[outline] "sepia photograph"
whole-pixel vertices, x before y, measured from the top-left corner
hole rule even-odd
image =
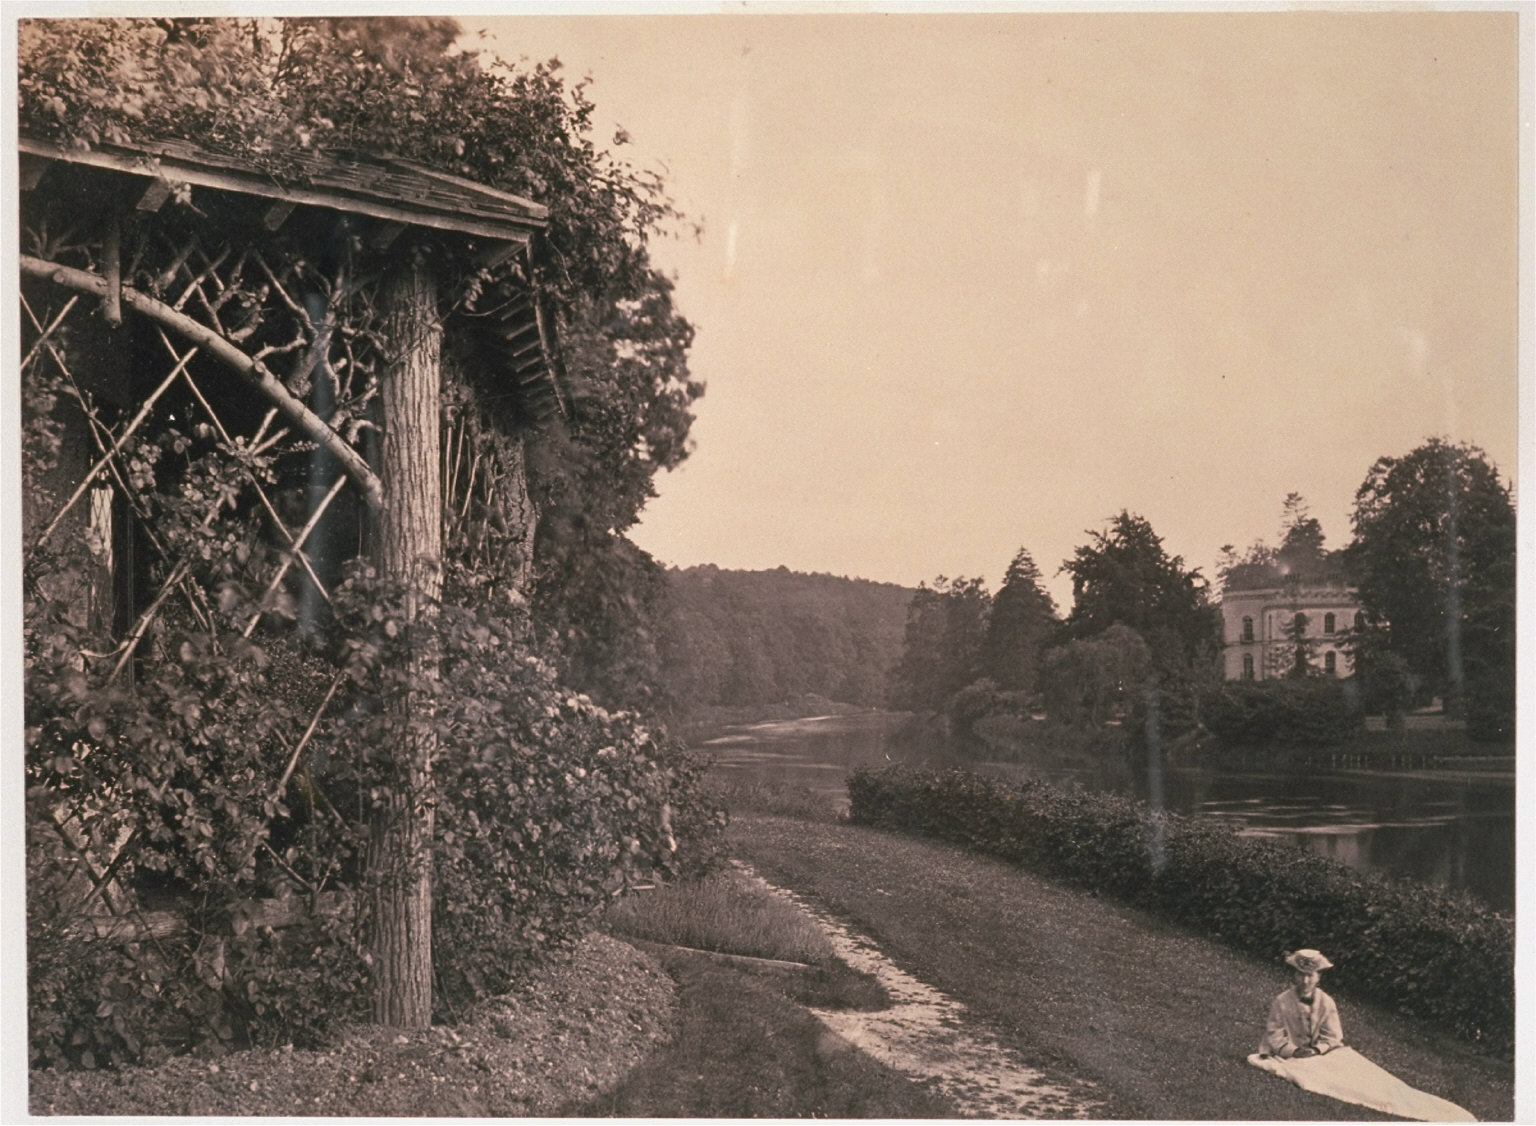
[[[1532,6],[1524,5],[877,3],[7,4],[6,160],[5,535],[10,782],[7,1103],[17,1120],[886,1119],[1515,1122],[1536,1106],[1517,1096],[1517,585],[1517,498],[1532,444]]]

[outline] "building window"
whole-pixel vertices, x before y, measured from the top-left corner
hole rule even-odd
[[[1250,654],[1243,655],[1242,674],[1242,679],[1250,681],[1254,679],[1254,657]]]
[[[1294,615],[1293,622],[1293,628],[1296,636],[1300,637],[1305,635],[1307,624],[1307,616],[1302,612],[1298,612]]]
[[[1336,618],[1334,613],[1327,613],[1324,617],[1324,634],[1334,634],[1336,626]]]
[[[1246,616],[1242,619],[1242,642],[1252,642],[1254,638],[1253,621],[1252,617]]]
[[[1360,631],[1364,630],[1365,626],[1365,617],[1362,611],[1357,611],[1354,616],[1354,626],[1355,630]]]
[[[1324,656],[1324,668],[1327,675],[1331,676],[1335,676],[1337,672],[1337,654],[1333,651],[1327,651]]]

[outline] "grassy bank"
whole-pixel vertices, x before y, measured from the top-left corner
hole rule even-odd
[[[905,969],[964,1002],[1030,1062],[1075,1072],[1108,1090],[1126,1116],[1165,1119],[1380,1119],[1375,1113],[1309,1095],[1245,1064],[1257,1042],[1269,1000],[1285,983],[1277,955],[1272,965],[1244,958],[1141,912],[1077,892],[949,846],[849,826],[758,816],[738,816],[730,831],[730,848],[767,878],[809,896],[871,937]],[[1509,1120],[1513,1113],[1513,1070],[1420,1024],[1368,1006],[1346,1002],[1341,1008],[1346,1037],[1358,1050],[1415,1086],[1454,1100],[1484,1119]]]

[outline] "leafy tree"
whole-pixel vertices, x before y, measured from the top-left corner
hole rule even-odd
[[[654,491],[654,476],[679,465],[690,452],[691,406],[704,387],[690,377],[687,359],[693,328],[673,307],[671,281],[651,273],[638,297],[584,301],[562,336],[568,410],[532,440],[528,457],[532,492],[541,514],[535,535],[532,609],[535,626],[572,683],[613,707],[653,707],[658,701],[661,675],[656,650],[666,590],[662,567],[625,537]]]
[[[1039,666],[1042,654],[1059,625],[1053,600],[1044,589],[1040,573],[1028,551],[1021,548],[1009,566],[1001,586],[993,600],[984,645],[984,663],[988,676],[1001,690],[1032,692],[1038,687]]]
[[[1198,570],[1185,570],[1181,556],[1169,556],[1147,520],[1124,510],[1110,522],[1107,531],[1090,533],[1093,541],[1077,548],[1073,558],[1064,562],[1062,568],[1072,576],[1074,605],[1063,626],[1066,639],[1082,639],[1100,634],[1116,623],[1130,626],[1145,639],[1158,662],[1185,666],[1213,649],[1219,635],[1218,618],[1208,599],[1207,585]]]
[[[1477,733],[1495,738],[1512,732],[1514,705],[1516,524],[1510,491],[1479,448],[1434,437],[1405,456],[1378,458],[1357,491],[1353,516],[1354,540],[1346,551],[1365,612],[1367,632],[1375,636],[1377,648],[1399,655],[1427,692],[1440,695],[1451,710],[1475,703]]]
[[[1181,556],[1169,556],[1147,520],[1123,510],[1104,532],[1092,533],[1092,542],[1079,547],[1062,568],[1073,577],[1074,605],[1064,624],[1063,634],[1069,641],[1095,637],[1117,623],[1132,628],[1145,642],[1151,654],[1154,696],[1149,694],[1147,716],[1157,720],[1144,731],[1151,743],[1197,726],[1199,693],[1219,676],[1216,666],[1220,635],[1219,611],[1209,602],[1207,585],[1198,570],[1185,570]]]
[[[990,598],[981,579],[938,577],[931,588],[922,583],[909,603],[901,658],[890,674],[888,703],[894,708],[924,712],[940,712],[955,694],[980,677]]]
[[[1283,629],[1287,645],[1284,651],[1271,654],[1283,667],[1269,669],[1269,676],[1280,675],[1293,679],[1303,679],[1320,674],[1311,661],[1315,646],[1315,639],[1308,636],[1309,617],[1303,611],[1295,610]]]
[[[1306,503],[1299,493],[1292,492],[1284,499],[1280,546],[1275,555],[1277,564],[1284,575],[1310,575],[1321,571],[1325,560],[1325,538],[1319,521],[1311,515]]]
[[[1122,717],[1132,711],[1151,671],[1152,659],[1146,643],[1133,629],[1118,623],[1095,637],[1073,640],[1048,651],[1044,657],[1040,677],[1047,713],[1054,719],[1067,725],[1099,725],[1110,719]]]
[[[1293,491],[1283,501],[1278,548],[1257,540],[1241,555],[1230,545],[1223,546],[1217,572],[1222,588],[1230,590],[1256,589],[1289,585],[1342,583],[1344,579],[1340,552],[1326,551],[1324,533],[1318,520],[1311,516],[1305,500]]]

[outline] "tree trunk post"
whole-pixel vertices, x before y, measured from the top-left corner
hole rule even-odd
[[[380,297],[385,337],[393,353],[380,380],[383,429],[379,473],[384,499],[374,549],[376,565],[383,578],[407,581],[414,594],[406,608],[410,618],[429,613],[441,589],[440,338],[435,280],[423,263],[406,259],[392,269],[382,282]],[[395,787],[373,822],[371,842],[375,1019],[389,1027],[418,1028],[430,1026],[432,1007],[432,854],[433,826],[432,763],[436,738],[413,718],[413,709],[431,706],[427,699],[411,691],[385,705],[400,716],[399,743],[393,748]],[[413,683],[436,676],[435,654],[419,651],[411,657]]]

